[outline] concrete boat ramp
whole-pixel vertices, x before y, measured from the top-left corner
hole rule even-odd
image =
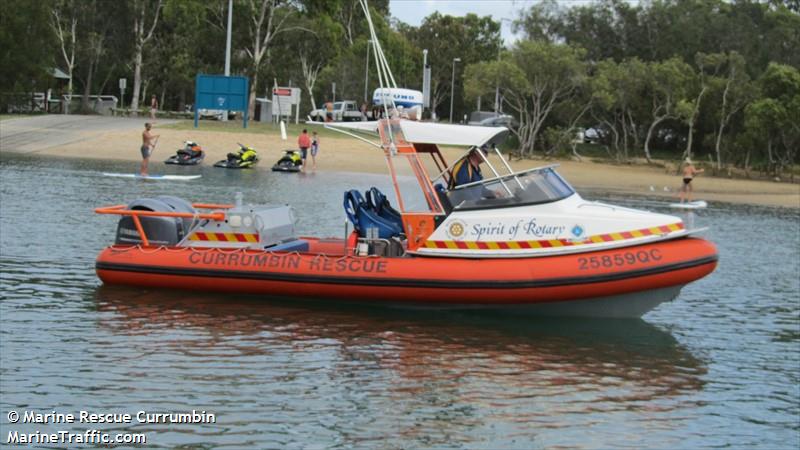
[[[30,154],[41,152],[52,148],[94,139],[111,132],[144,130],[144,123],[150,120],[145,117],[129,118],[83,115],[53,115],[45,115],[5,119],[0,122],[0,151]],[[162,125],[177,122],[174,120],[157,120],[158,125]]]

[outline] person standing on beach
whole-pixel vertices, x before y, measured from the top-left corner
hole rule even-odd
[[[145,123],[145,129],[142,134],[142,145],[140,150],[143,159],[141,164],[140,171],[140,176],[147,176],[149,159],[160,135],[154,135],[150,132],[152,127],[151,123]]]
[[[312,171],[315,171],[316,167],[316,156],[319,150],[319,146],[320,142],[317,132],[316,131],[312,133],[311,148],[310,152],[312,160]]]
[[[301,152],[302,166],[301,170],[305,172],[307,155],[309,147],[311,147],[311,141],[307,132],[307,129],[303,129],[301,134],[298,138],[298,146]]]
[[[680,190],[680,203],[687,201],[691,204],[693,188],[691,182],[696,175],[704,172],[704,169],[696,169],[693,165],[691,159],[687,157],[684,163],[682,183],[683,183]]]
[[[154,93],[151,97],[150,113],[150,117],[151,119],[155,119],[156,117],[156,113],[158,109],[158,102],[155,94]]]

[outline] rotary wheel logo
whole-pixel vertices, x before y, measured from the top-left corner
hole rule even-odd
[[[466,226],[463,222],[459,221],[454,221],[450,223],[447,232],[448,236],[453,239],[460,239],[464,234]]]

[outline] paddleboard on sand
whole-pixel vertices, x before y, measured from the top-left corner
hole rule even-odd
[[[151,175],[143,176],[139,174],[125,173],[103,173],[104,176],[114,177],[129,178],[137,179],[160,180],[191,180],[201,178],[201,175]]]
[[[671,203],[669,206],[673,208],[690,209],[700,209],[708,207],[706,201],[698,200],[698,201],[679,203]]]

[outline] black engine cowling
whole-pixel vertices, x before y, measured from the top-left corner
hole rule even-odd
[[[182,240],[192,227],[193,218],[139,216],[141,224],[150,245],[168,246],[175,245]],[[133,210],[164,212],[182,212],[194,214],[195,210],[189,203],[182,199],[171,196],[161,196],[154,198],[144,198],[135,200],[127,205],[128,209]],[[119,220],[116,235],[115,244],[142,244],[142,239],[131,216],[125,216]]]

